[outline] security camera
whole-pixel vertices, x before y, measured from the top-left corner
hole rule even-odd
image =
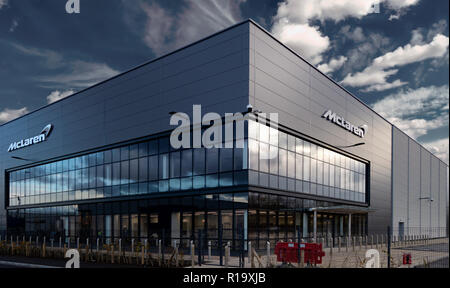
[[[250,114],[253,110],[253,106],[250,104],[248,104],[247,106],[247,110]]]

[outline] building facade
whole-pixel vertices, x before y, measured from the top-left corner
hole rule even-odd
[[[180,240],[182,244],[193,239],[232,241],[235,247],[240,240],[251,240],[261,248],[269,241],[294,239],[299,235],[316,237],[326,235],[362,235],[385,232],[390,225],[397,234],[420,233],[437,237],[446,235],[448,224],[448,199],[447,176],[448,166],[311,65],[252,21],[248,20],[188,46],[154,60],[36,111],[0,126],[0,195],[0,230],[15,235],[41,235],[45,237],[119,239],[157,239],[163,237]],[[173,148],[168,140],[174,127],[169,124],[173,112],[183,112],[192,117],[193,104],[201,104],[203,114],[214,112],[222,115],[226,113],[247,112],[248,105],[259,111],[278,114],[278,129],[273,128],[254,112],[246,123],[242,148]],[[233,142],[242,141],[235,136]]]

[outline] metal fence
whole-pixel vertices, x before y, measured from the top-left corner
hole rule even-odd
[[[128,262],[143,265],[170,267],[175,266],[207,265],[213,266],[244,267],[276,267],[289,265],[295,267],[310,267],[301,263],[285,263],[279,262],[275,253],[276,244],[281,242],[314,243],[320,244],[324,254],[322,262],[314,267],[329,268],[365,268],[368,260],[366,256],[367,250],[374,249],[379,251],[381,268],[449,268],[449,240],[446,228],[421,229],[413,228],[406,230],[394,230],[387,227],[385,234],[334,237],[329,235],[318,237],[298,233],[296,239],[267,239],[263,244],[261,239],[247,239],[243,231],[214,230],[216,231],[198,230],[191,234],[189,238],[173,237],[163,229],[154,234],[161,237],[123,237],[110,238],[100,237],[50,237],[46,236],[21,234],[11,234],[4,231],[0,232],[0,256],[9,255],[13,253],[42,257],[42,253],[59,257],[63,256],[62,252],[73,248],[83,251],[85,259],[92,261]]]

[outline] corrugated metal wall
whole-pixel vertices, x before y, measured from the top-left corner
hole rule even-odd
[[[447,172],[448,166],[398,129],[393,126],[393,181],[392,210],[393,216],[392,223],[394,235],[398,234],[400,222],[405,224],[405,233],[420,235],[429,235],[433,237],[444,236],[447,227],[446,210],[448,209],[447,196]]]

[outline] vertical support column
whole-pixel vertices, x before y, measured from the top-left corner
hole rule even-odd
[[[339,236],[344,236],[344,216],[339,216],[340,226]]]
[[[317,212],[318,211],[314,210],[313,227],[313,240],[315,244],[317,240]]]
[[[308,215],[305,213],[303,213],[303,235],[307,237],[308,233]]]
[[[349,217],[348,222],[348,236],[350,240],[351,235],[352,235],[351,231],[351,227],[352,223],[351,222],[352,216],[351,212],[348,216]]]

